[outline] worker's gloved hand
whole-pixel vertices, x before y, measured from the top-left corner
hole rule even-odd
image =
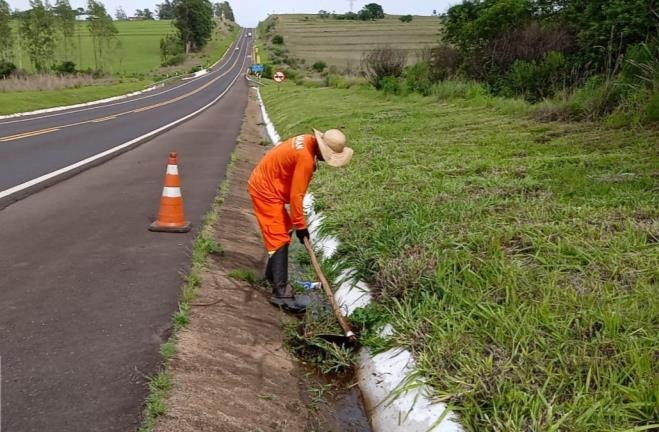
[[[309,232],[307,228],[303,228],[305,229],[296,229],[296,235],[299,240],[301,244],[304,244],[304,238],[308,238],[310,237]]]

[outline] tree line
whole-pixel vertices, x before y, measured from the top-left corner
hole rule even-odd
[[[326,19],[331,18],[339,20],[354,20],[371,21],[379,19],[384,19],[385,15],[382,6],[376,3],[368,3],[358,13],[350,12],[342,14],[338,14],[324,10],[320,10],[318,14],[321,19]]]

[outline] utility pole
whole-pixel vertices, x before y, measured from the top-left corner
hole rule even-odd
[[[350,12],[354,12],[353,11],[354,4],[356,0],[348,0],[348,1],[350,4]]]

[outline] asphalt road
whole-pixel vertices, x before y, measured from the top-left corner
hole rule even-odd
[[[230,47],[225,59],[217,65],[208,74],[140,95],[122,100],[68,110],[14,118],[0,119],[0,207],[24,195],[23,191],[16,191],[11,189],[52,172],[65,168],[122,144],[169,125],[213,102],[236,78],[249,64],[250,38],[239,37],[236,51],[234,46]]]
[[[218,101],[186,121],[125,152],[88,169],[74,168],[75,175],[41,184],[41,190],[29,189],[30,195],[0,210],[0,327],[0,431],[134,431],[140,424],[143,401],[147,394],[146,377],[157,370],[160,362],[159,345],[169,336],[171,320],[189,263],[192,239],[221,182],[238,134],[247,99],[247,86],[241,74],[249,63],[250,39],[241,36],[239,50],[232,48],[224,61],[203,77],[149,94],[73,112],[0,120],[0,192],[13,201],[18,195],[7,195],[8,190],[116,147],[192,114],[222,95]],[[146,229],[157,213],[168,152],[178,151],[186,215],[196,228],[188,234],[151,233]],[[28,136],[30,132],[57,129]]]

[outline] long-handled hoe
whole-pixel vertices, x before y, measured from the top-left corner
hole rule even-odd
[[[332,308],[334,314],[344,333],[345,338],[349,344],[354,344],[356,341],[356,337],[350,326],[343,315],[334,297],[334,294],[328,281],[323,273],[312,246],[308,238],[304,238],[304,244],[309,254],[313,268],[320,280]],[[334,335],[334,338],[340,338],[342,337]],[[326,338],[324,335],[320,337]]]

